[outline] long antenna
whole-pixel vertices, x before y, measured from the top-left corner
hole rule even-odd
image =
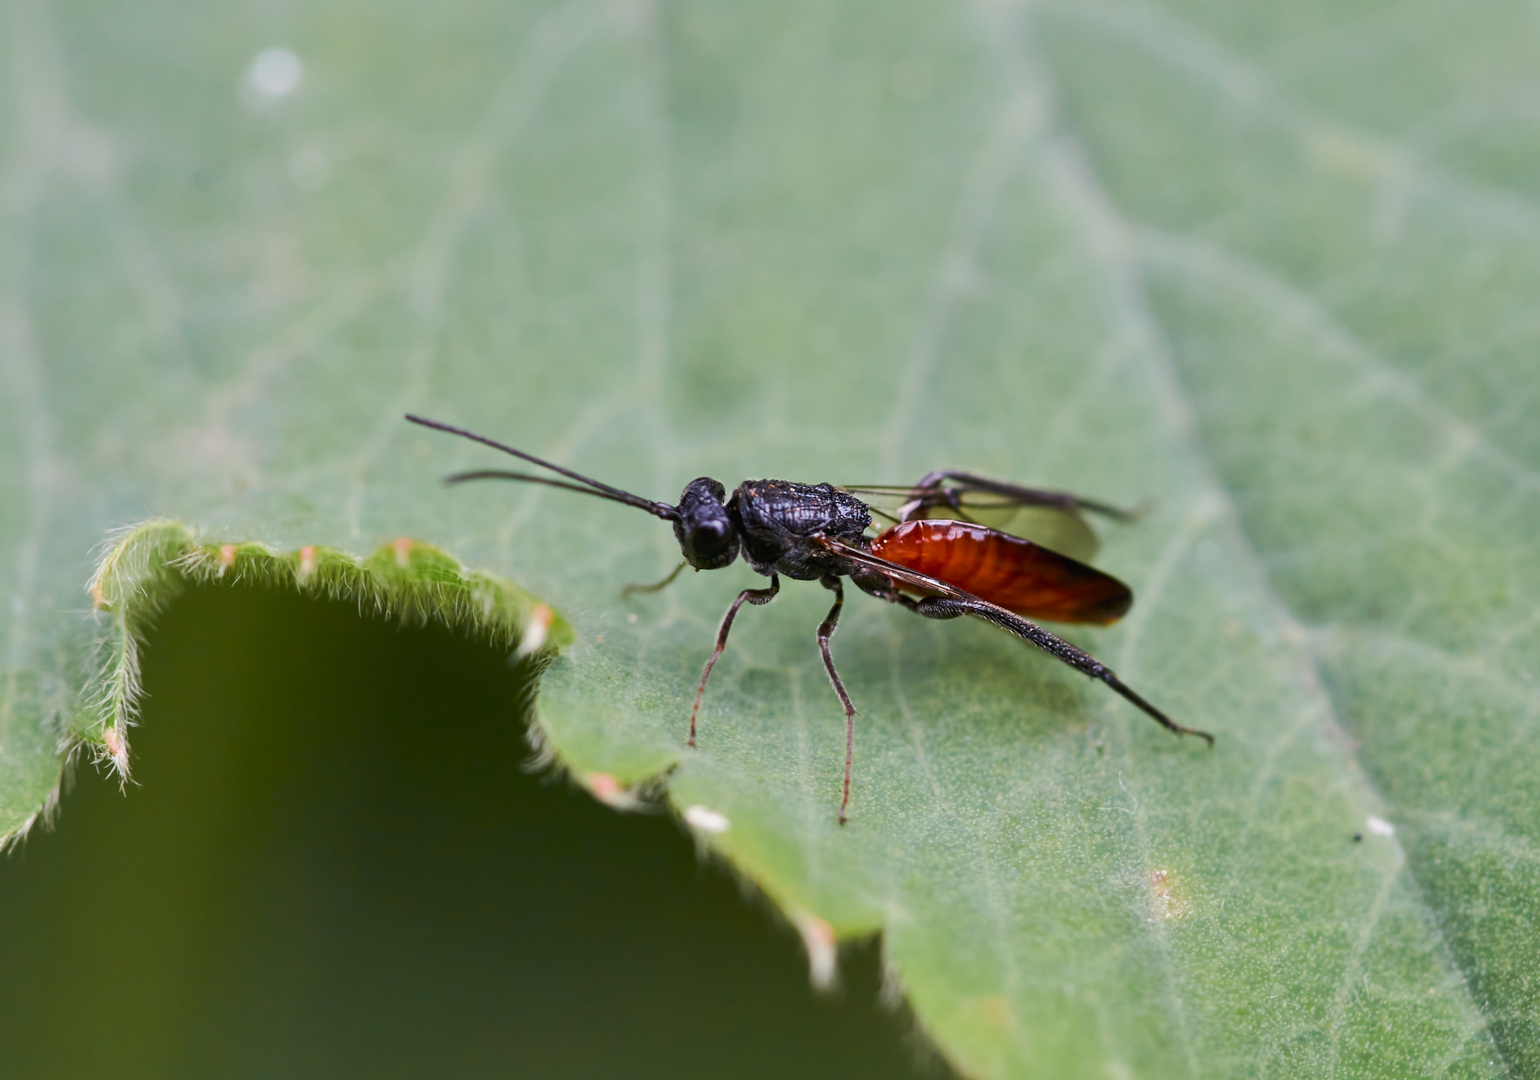
[[[632,505],[637,505],[623,497],[573,483],[525,473],[501,470],[476,470],[454,474],[444,478],[445,485],[455,485],[463,482],[489,479],[518,481],[538,484],[595,496]]]
[[[678,519],[678,510],[670,505],[649,500],[598,481],[492,439],[468,430],[412,414],[406,414],[405,419],[425,427],[466,438],[504,452],[578,482],[582,487],[526,474],[488,470],[457,474],[448,478],[445,482],[454,483],[476,479],[506,479],[537,483],[595,495],[642,509],[663,519],[673,521]]]

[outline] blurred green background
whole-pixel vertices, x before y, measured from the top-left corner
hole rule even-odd
[[[79,768],[56,830],[36,830],[0,870],[0,1077],[526,1076],[531,1077],[887,1077],[942,1074],[942,1067],[916,1043],[908,1017],[879,1005],[880,963],[874,944],[849,951],[842,990],[826,999],[811,993],[800,940],[757,899],[748,903],[724,868],[700,861],[682,830],[666,816],[617,814],[558,777],[528,773],[522,707],[528,680],[499,653],[445,631],[361,621],[351,607],[260,590],[194,590],[164,615],[146,650],[147,701],[135,744],[140,766],[125,798],[90,765]]]
[[[92,551],[114,527],[166,515],[213,544],[326,545],[361,556],[408,536],[525,586],[569,617],[580,638],[541,682],[543,730],[574,770],[640,781],[675,766],[668,798],[731,817],[710,846],[784,905],[858,937],[876,929],[913,1007],[970,1076],[1540,1076],[1540,560],[1540,320],[1539,27],[1532,4],[1124,0],[726,4],[709,0],[332,0],[318,4],[10,0],[0,12],[0,619],[0,822],[21,823],[55,784],[60,730],[104,739],[85,670],[136,612],[82,617]],[[798,946],[659,819],[626,820],[524,776],[517,685],[465,702],[436,638],[367,631],[296,604],[231,622],[205,595],[173,610],[149,646],[150,692],[128,799],[86,783],[52,833],[0,865],[0,921],[8,926],[0,1080],[46,1062],[67,1073],[513,1072],[544,1061],[524,1028],[554,1033],[561,1076],[605,1057],[701,1073],[801,1075],[902,1070],[904,1023],[869,1009],[872,958],[848,999],[887,1050],[857,1050],[862,1022],[809,995]],[[668,529],[600,502],[524,488],[443,491],[438,478],[490,453],[402,423],[407,409],[450,418],[657,498],[699,474],[890,482],[953,465],[1159,508],[1136,528],[1108,530],[1100,563],[1140,596],[1128,621],[1078,637],[1153,700],[1220,738],[1214,751],[1174,742],[1128,707],[998,634],[852,603],[836,649],[861,717],[852,826],[833,824],[844,732],[810,635],[826,604],[815,585],[741,621],[706,702],[709,740],[685,755],[679,726],[721,609],[754,576],[745,566],[621,606],[615,590],[673,565]],[[703,947],[725,977],[668,974],[705,931],[679,898],[704,887],[772,959],[750,966]],[[548,865],[498,844],[557,806],[590,819]],[[624,957],[612,936],[666,911],[649,955]],[[522,786],[547,809],[521,818],[488,794]],[[602,884],[572,861],[615,831]],[[812,1067],[769,1059],[794,1033],[809,1039]],[[642,868],[667,865],[684,886],[645,890]],[[577,899],[521,899],[561,878]],[[597,893],[625,901],[607,918],[587,906]],[[201,844],[221,869],[189,870]],[[577,1020],[539,1020],[570,1000]]]

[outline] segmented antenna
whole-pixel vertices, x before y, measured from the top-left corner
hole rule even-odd
[[[603,483],[492,439],[465,429],[412,414],[406,414],[405,419],[425,427],[455,435],[486,445],[556,473],[578,483],[570,483],[523,473],[498,470],[480,470],[455,474],[444,481],[451,484],[480,479],[501,479],[540,484],[593,495],[642,509],[665,520],[674,521],[679,519],[679,510],[668,504],[656,502]]]

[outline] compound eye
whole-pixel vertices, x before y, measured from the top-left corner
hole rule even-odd
[[[714,569],[729,564],[737,556],[737,540],[732,530],[731,523],[725,519],[713,517],[693,523],[684,538],[685,553],[689,562],[699,569]]]
[[[690,539],[692,548],[700,555],[709,558],[717,554],[724,545],[729,530],[726,522],[718,520],[710,520],[696,525],[691,531]]]

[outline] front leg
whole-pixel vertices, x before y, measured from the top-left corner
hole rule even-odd
[[[690,564],[686,561],[681,561],[666,577],[657,582],[649,584],[628,584],[621,589],[620,596],[624,600],[635,594],[649,594],[661,591],[673,583],[685,567]]]
[[[776,596],[779,590],[779,579],[777,574],[772,573],[770,587],[765,589],[744,589],[729,607],[720,624],[714,649],[704,668],[692,707],[687,745],[693,749],[696,745],[697,716],[709,675],[725,647],[729,633],[738,610],[746,602],[757,606],[766,604]]]

